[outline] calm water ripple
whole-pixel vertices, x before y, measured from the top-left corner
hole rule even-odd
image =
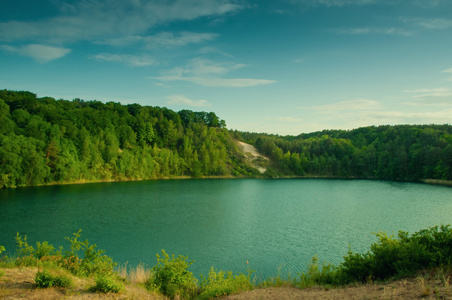
[[[411,183],[399,183],[380,181],[348,180],[296,179],[285,180],[271,179],[230,179],[226,180],[179,180],[103,183],[94,184],[38,187],[0,190],[0,243],[10,251],[15,249],[14,238],[17,232],[27,234],[30,242],[47,241],[55,246],[63,245],[68,249],[68,243],[63,239],[82,228],[82,238],[96,244],[117,262],[133,265],[143,262],[151,266],[156,263],[155,254],[164,249],[169,253],[186,255],[195,262],[191,269],[196,275],[208,273],[209,267],[243,273],[248,267],[247,260],[259,279],[277,275],[279,268],[283,275],[303,271],[311,257],[317,254],[321,261],[339,262],[346,253],[350,243],[353,251],[364,251],[376,240],[372,232],[384,231],[390,233],[400,230],[412,232],[431,226],[452,223],[452,188]]]

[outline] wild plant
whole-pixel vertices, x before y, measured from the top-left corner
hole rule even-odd
[[[108,293],[110,292],[114,293],[118,293],[122,291],[124,289],[124,285],[120,282],[117,279],[114,275],[110,273],[111,274],[102,274],[97,276],[95,280],[96,284],[96,285],[90,288],[91,291],[96,292]]]
[[[49,272],[50,271],[44,270],[42,271],[38,271],[35,277],[35,281],[38,287],[41,288],[53,287],[58,287],[69,288],[73,286],[73,282],[72,279],[64,275],[54,275]]]
[[[88,240],[82,241],[79,240],[81,233],[81,229],[76,233],[74,233],[72,238],[65,237],[70,243],[70,251],[67,250],[62,261],[62,265],[78,276],[88,276],[92,274],[107,274],[112,272],[116,265],[111,258],[105,255],[103,250],[96,250],[97,246],[94,244],[90,245]],[[79,257],[78,253],[80,250],[84,252],[83,259]]]
[[[157,253],[157,264],[152,269],[152,273],[146,283],[146,288],[151,291],[158,290],[164,295],[169,297],[172,299],[179,297],[183,299],[189,299],[194,298],[197,293],[197,280],[192,273],[193,272],[188,271],[189,266],[195,261],[187,262],[188,257],[181,256],[175,257],[174,253],[170,259],[169,255],[163,249],[161,258]]]
[[[333,284],[338,284],[337,273],[337,268],[333,265],[328,263],[324,263],[319,266],[319,260],[316,254],[311,260],[311,261],[306,272],[299,273],[300,279],[298,282],[295,282],[295,285],[301,288],[306,288],[311,287],[316,285]]]
[[[251,282],[251,276],[253,271],[249,270],[247,275],[242,273],[237,275],[233,275],[232,272],[216,271],[212,266],[207,277],[201,276],[201,284],[200,282],[201,293],[199,296],[200,299],[210,299],[216,297],[221,297],[236,293],[243,291],[251,290],[253,288],[253,284]]]

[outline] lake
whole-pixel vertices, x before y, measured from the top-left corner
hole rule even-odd
[[[134,266],[141,262],[152,267],[156,262],[155,254],[164,248],[167,253],[186,256],[195,262],[190,268],[195,275],[207,274],[212,265],[217,269],[245,272],[248,267],[256,271],[257,280],[262,280],[269,276],[295,274],[305,269],[311,258],[317,254],[320,261],[339,263],[347,252],[349,245],[353,251],[366,251],[376,239],[372,232],[384,231],[390,233],[400,230],[414,232],[431,226],[452,223],[452,188],[413,183],[360,180],[288,179],[205,179],[199,180],[165,180],[34,187],[0,190],[0,245],[4,245],[9,253],[15,250],[14,238],[17,232],[28,237],[29,243],[35,245],[35,241],[47,241],[55,246],[62,245],[69,250],[69,242],[63,239],[82,228],[82,240],[87,239],[102,249],[118,263],[128,262],[129,266]]]

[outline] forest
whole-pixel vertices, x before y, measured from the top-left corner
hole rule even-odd
[[[273,167],[266,171],[273,176],[288,175],[351,178],[383,179],[388,180],[417,181],[425,179],[452,180],[452,125],[402,125],[388,126],[374,126],[364,127],[352,130],[328,130],[295,136],[281,136],[234,131],[230,133],[236,138],[251,143],[262,153],[270,158]]]
[[[39,98],[31,92],[0,90],[0,188],[62,183],[133,180],[186,177],[194,178],[218,176],[229,177],[276,177],[295,176],[381,179],[415,181],[426,179],[452,180],[452,125],[408,125],[364,127],[352,130],[328,130],[294,136],[285,136],[227,130],[225,121],[212,112],[194,112],[190,110],[173,111],[165,107],[147,106],[136,104],[123,105],[115,102],[87,101],[77,98],[72,101],[47,97]],[[238,148],[236,139],[252,144],[270,160],[265,161],[267,172],[262,174],[250,165]]]
[[[0,187],[12,187],[59,183],[131,180],[187,176],[191,177],[214,176],[253,176],[259,172],[247,165],[227,129],[224,120],[219,119],[214,113],[198,112],[183,110],[177,113],[164,107],[142,106],[138,104],[123,105],[114,102],[86,101],[77,98],[71,101],[54,99],[49,97],[38,98],[31,92],[0,90]]]

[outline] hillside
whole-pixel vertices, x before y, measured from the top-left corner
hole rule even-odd
[[[0,187],[10,187],[62,183],[151,179],[160,178],[220,176],[224,177],[257,175],[258,171],[248,165],[225,127],[225,122],[217,117],[213,112],[195,112],[187,110],[175,112],[166,108],[143,106],[136,104],[124,105],[112,102],[86,101],[77,98],[71,101],[54,99],[48,97],[38,98],[34,93],[0,90],[0,101]]]
[[[0,90],[0,184],[0,188],[54,184],[173,178],[230,177],[300,177],[361,178],[414,181],[452,181],[452,125],[418,125],[372,126],[349,130],[328,130],[291,136],[283,136],[226,130],[226,123],[213,112],[194,112],[186,109],[176,112],[164,107],[142,106],[138,104],[123,105],[115,102],[86,101],[79,99],[69,100],[58,100],[48,97],[39,98],[31,92]]]

